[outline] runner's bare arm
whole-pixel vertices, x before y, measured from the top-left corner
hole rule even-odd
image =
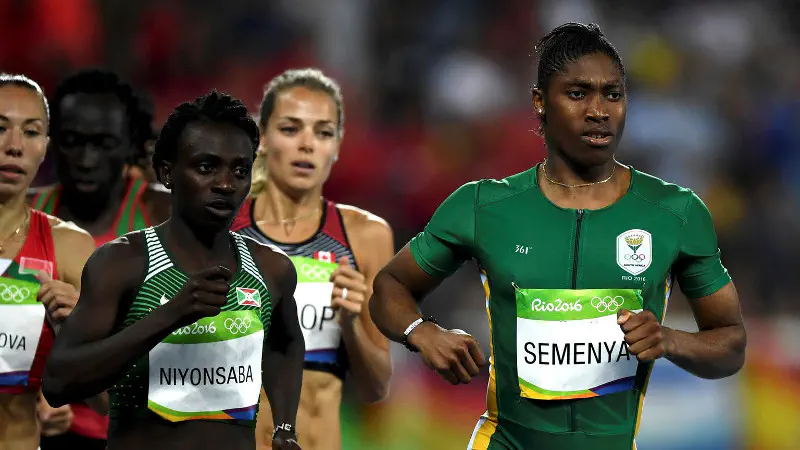
[[[80,293],[81,285],[81,278],[84,267],[89,258],[96,249],[95,241],[90,234],[73,223],[55,219],[55,223],[51,221],[56,260],[59,271],[59,279],[75,287]]]
[[[396,342],[402,342],[404,329],[421,316],[419,305],[427,294],[443,281],[428,274],[420,268],[411,253],[409,245],[405,245],[376,276],[373,285],[374,291],[369,306],[372,319],[379,330],[390,339]],[[421,329],[433,324],[426,322],[416,328]]]
[[[428,274],[419,267],[407,244],[377,276],[374,283],[375,293],[371,301],[371,311],[377,326],[388,338],[402,343],[404,330],[422,316],[418,306],[427,293],[437,286],[441,279]],[[485,357],[476,340],[468,334],[460,330],[446,330],[429,321],[423,321],[408,335],[408,344],[419,351],[425,363],[452,384],[469,383],[485,363]]]
[[[268,397],[275,425],[286,424],[295,425],[301,390],[305,344],[298,318],[294,296],[297,280],[295,269],[288,257],[260,244],[252,243],[257,264],[266,278],[273,309],[269,333],[265,338],[265,342],[262,360],[262,373],[264,390]]]
[[[57,264],[60,271],[59,279],[74,286],[76,290],[80,293],[82,272],[87,261],[96,248],[94,239],[87,232],[70,222],[66,222],[53,218],[57,222],[52,224],[55,252]],[[85,400],[90,407],[100,414],[107,414],[109,406],[107,393],[103,392],[94,397]]]
[[[128,303],[143,280],[146,263],[145,249],[141,234],[117,239],[100,247],[88,260],[82,276],[82,289],[78,305],[64,324],[47,362],[43,384],[43,394],[50,404],[56,407],[94,396],[106,390],[134,363],[168,335],[174,327],[175,319],[171,313],[164,308],[158,308],[151,314],[121,331],[113,333],[124,303]]]
[[[55,332],[59,332],[61,324],[72,311],[77,302],[81,286],[81,275],[84,265],[95,249],[95,244],[93,239],[87,232],[70,222],[65,222],[54,217],[49,217],[53,237],[56,265],[59,273],[52,274],[52,278],[47,274],[39,274],[38,278],[42,285],[39,294],[39,299],[47,308],[47,317]]]
[[[746,333],[741,313],[738,295],[733,282],[729,283],[713,294],[689,301],[700,331],[692,333],[665,328],[667,344],[666,358],[685,370],[701,378],[716,379],[733,375],[741,369],[745,361]]]
[[[699,331],[695,333],[666,330],[664,350],[667,358],[680,367],[697,376],[704,378],[722,378],[736,373],[744,364],[746,341],[746,334],[740,309],[738,294],[729,274],[722,264],[712,216],[700,198],[693,193],[687,200],[685,219],[681,232],[677,258],[672,270],[683,292],[689,299]]]
[[[388,340],[378,329],[371,318],[368,299],[372,296],[373,284],[376,275],[394,255],[394,243],[391,227],[382,219],[358,209],[349,210],[343,208],[343,216],[345,220],[345,229],[349,230],[348,236],[359,268],[364,278],[366,289],[358,320],[345,320],[342,326],[342,335],[347,351],[350,367],[349,371],[353,375],[357,389],[362,399],[367,402],[378,402],[388,395],[392,369]]]

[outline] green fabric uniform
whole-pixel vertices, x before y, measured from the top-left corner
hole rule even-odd
[[[538,166],[502,180],[483,180],[463,185],[442,203],[423,232],[413,238],[409,246],[418,265],[431,276],[448,277],[466,260],[475,259],[480,266],[491,336],[490,379],[487,395],[487,410],[477,424],[468,448],[558,450],[570,449],[615,450],[633,448],[652,363],[639,363],[628,352],[614,314],[623,307],[634,311],[648,310],[663,321],[674,278],[689,299],[712,295],[731,281],[721,261],[712,219],[704,203],[691,191],[632,169],[629,191],[617,202],[599,210],[560,209],[542,194],[536,177]]]
[[[254,427],[261,388],[261,360],[263,344],[271,322],[271,302],[266,283],[250,252],[246,237],[230,232],[237,254],[237,270],[231,280],[227,301],[218,315],[201,319],[172,333],[132,367],[110,391],[110,416],[112,420],[130,417],[158,417],[174,422],[189,420],[220,420]],[[163,246],[154,228],[143,229],[147,246],[148,264],[145,278],[125,316],[121,328],[128,327],[177,295],[189,277],[174,264],[174,260]]]

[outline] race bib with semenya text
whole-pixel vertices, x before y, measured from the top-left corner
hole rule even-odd
[[[582,290],[554,289],[522,289],[514,285],[516,296],[517,322],[517,364],[520,395],[526,398],[545,400],[552,400],[594,397],[632,389],[639,362],[635,356],[629,353],[621,328],[617,323],[617,312],[623,308],[635,313],[642,312],[642,302],[641,291],[628,289],[586,289]]]

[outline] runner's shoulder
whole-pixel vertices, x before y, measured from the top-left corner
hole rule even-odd
[[[112,273],[122,270],[138,273],[147,262],[147,254],[144,230],[140,230],[130,232],[105,243],[96,249],[86,267],[94,266],[103,267],[105,271]]]
[[[95,243],[94,239],[88,232],[81,228],[73,222],[63,220],[48,214],[45,215],[51,228],[51,232],[56,260],[62,274],[69,273],[77,279],[86,261],[95,249]]]
[[[466,191],[464,196],[466,199],[466,194],[471,194],[473,203],[479,208],[493,204],[515,196],[536,187],[536,165],[528,170],[500,179],[483,179],[471,182],[464,185],[458,190]]]
[[[55,216],[49,214],[43,213],[46,217],[51,228],[54,241],[58,242],[62,240],[67,241],[91,242],[94,246],[94,240],[90,234],[73,222],[69,221],[65,221]]]
[[[692,205],[698,203],[702,204],[702,201],[692,190],[676,184],[668,182],[653,175],[638,171],[635,171],[635,179],[632,187],[632,191],[636,196],[658,208],[668,211],[685,221],[689,210]]]
[[[387,236],[391,237],[392,231],[391,227],[387,221],[381,217],[363,209],[351,205],[341,204],[337,203],[337,207],[341,213],[344,223],[346,231],[350,234],[357,234],[362,236],[366,239],[378,238],[379,239]]]

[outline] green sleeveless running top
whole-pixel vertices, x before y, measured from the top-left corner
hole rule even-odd
[[[271,300],[264,279],[251,254],[245,237],[231,231],[237,254],[238,268],[231,281],[227,302],[217,316],[204,318],[192,324],[174,331],[140,360],[109,390],[111,419],[157,416],[172,422],[203,419],[254,426],[261,387],[261,361],[263,342],[268,332],[271,319]],[[148,258],[146,276],[125,317],[121,329],[130,326],[173,298],[188,280],[188,275],[174,265],[173,259],[162,245],[154,227],[144,229]]]
[[[132,231],[144,229],[152,224],[146,212],[146,208],[142,200],[142,196],[148,187],[148,183],[144,180],[136,178],[130,178],[127,182],[126,192],[113,225],[109,231],[100,235],[93,236],[98,247],[105,243]],[[32,207],[45,213],[55,216],[62,189],[60,183],[47,187],[35,195],[31,203]]]
[[[440,205],[423,232],[412,240],[409,247],[419,267],[432,276],[447,277],[466,260],[475,259],[480,267],[490,328],[490,376],[487,397],[487,410],[475,428],[468,448],[476,450],[517,449],[557,450],[572,449],[617,450],[633,448],[652,363],[640,363],[628,351],[615,315],[621,307],[637,313],[647,309],[663,320],[674,279],[689,299],[708,296],[728,284],[731,278],[721,262],[712,218],[702,201],[689,190],[632,169],[628,192],[611,206],[596,210],[576,210],[557,207],[544,196],[537,182],[537,167],[502,180],[483,180],[462,186]]]

